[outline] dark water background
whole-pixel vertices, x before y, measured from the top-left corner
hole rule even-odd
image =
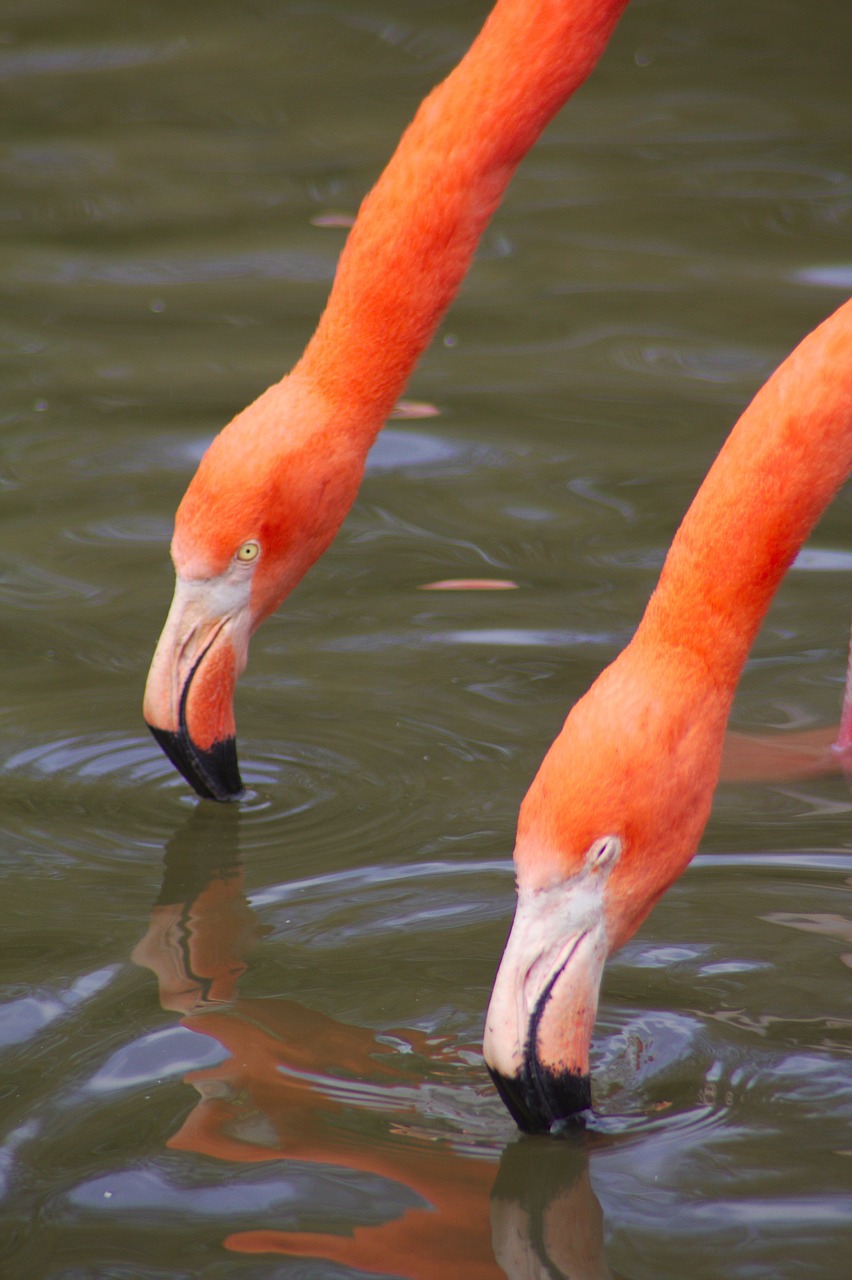
[[[597,72],[522,166],[455,307],[408,389],[438,416],[392,424],[379,440],[357,504],[332,549],[255,640],[236,704],[244,771],[255,795],[239,812],[197,804],[146,734],[139,711],[144,674],[172,592],[167,549],[173,510],[210,435],[297,359],[322,306],[345,232],[323,222],[354,212],[419,99],[459,58],[488,8],[467,0],[221,0],[209,3],[7,0],[0,10],[0,376],[2,380],[2,811],[0,1274],[13,1280],[272,1280],[385,1272],[406,1277],[832,1278],[852,1275],[850,792],[843,778],[721,788],[700,856],[607,971],[594,1050],[598,1125],[580,1142],[520,1141],[486,1081],[479,1051],[485,1005],[514,904],[510,857],[518,803],[570,704],[631,635],[678,520],[736,414],[787,351],[850,291],[850,8],[842,2],[634,0]],[[779,595],[744,676],[732,723],[743,732],[804,730],[836,719],[844,676],[852,566],[848,498],[840,496]],[[434,578],[512,578],[514,592],[421,593]]]

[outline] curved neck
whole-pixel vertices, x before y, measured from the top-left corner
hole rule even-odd
[[[852,467],[852,302],[846,303],[802,342],[758,393],[736,425],[707,476],[674,539],[660,579],[635,638],[638,646],[684,648],[698,655],[717,684],[733,690],[762,619],[786,569]]]
[[[627,0],[499,0],[481,32],[455,71],[425,100],[376,186],[366,197],[341,257],[329,302],[297,370],[343,411],[349,423],[358,422],[373,436],[378,431],[464,277],[480,238],[516,167],[554,114],[593,69]]]
[[[611,950],[632,934],[655,901],[691,859],[710,811],[728,710],[745,659],[768,604],[788,564],[852,467],[852,300],[807,337],[762,388],[731,433],[676,534],[657,587],[633,640],[574,706],[528,792],[521,809],[515,855],[520,884],[543,889],[577,873],[592,842],[611,832],[623,841],[624,855],[613,871],[607,896]]]

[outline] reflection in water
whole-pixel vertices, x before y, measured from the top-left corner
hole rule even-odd
[[[162,1007],[181,1013],[183,1026],[216,1040],[229,1054],[224,1061],[185,1076],[200,1098],[167,1146],[238,1163],[293,1160],[330,1165],[390,1180],[404,1189],[407,1208],[398,1219],[378,1226],[357,1226],[350,1236],[268,1228],[230,1233],[222,1243],[231,1251],[323,1258],[366,1271],[425,1280],[568,1277],[572,1280],[606,1277],[601,1211],[590,1184],[583,1140],[521,1139],[506,1147],[499,1166],[458,1133],[455,1139],[429,1132],[417,1116],[425,1107],[403,1066],[406,1053],[447,1060],[449,1047],[416,1031],[375,1032],[336,1021],[285,998],[243,998],[238,984],[265,930],[245,898],[238,846],[239,813],[198,811],[168,846],[162,887],[146,934],[134,951],[132,960],[157,974]],[[352,1119],[356,1108],[371,1112],[370,1133]]]
[[[586,1155],[576,1134],[558,1142],[548,1137],[525,1138],[505,1148],[491,1196],[491,1216],[493,1247],[496,1258],[510,1280],[604,1280],[611,1276],[604,1254],[602,1210],[591,1186]]]

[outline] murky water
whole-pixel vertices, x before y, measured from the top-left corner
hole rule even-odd
[[[325,224],[354,211],[420,97],[457,60],[488,6],[468,0],[225,0],[215,5],[17,2],[0,13],[2,366],[3,860],[0,1275],[18,1280],[260,1280],[384,1273],[407,1277],[846,1277],[852,1270],[850,790],[841,777],[721,787],[700,856],[607,971],[595,1044],[596,1124],[576,1141],[519,1140],[486,1079],[479,1052],[484,1010],[513,906],[510,852],[519,800],[570,704],[631,634],[678,519],[735,416],[774,364],[849,291],[849,7],[839,3],[635,0],[599,69],[519,172],[460,298],[408,390],[438,415],[391,424],[377,445],[359,500],[335,545],[256,640],[237,701],[242,763],[254,797],[238,811],[197,803],[148,737],[138,713],[143,680],[172,588],[167,546],[173,509],[211,433],[296,359],[322,306],[345,231]],[[844,673],[852,564],[848,499],[840,497],[784,586],[746,671],[733,719],[741,732],[807,729],[836,718]],[[517,591],[422,593],[423,583],[461,577],[513,579]]]

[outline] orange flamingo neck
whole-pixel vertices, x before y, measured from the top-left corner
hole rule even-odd
[[[366,198],[342,254],[328,305],[297,370],[333,404],[345,410],[349,423],[356,417],[370,442],[380,428],[463,280],[483,231],[498,204],[517,165],[555,113],[592,70],[628,0],[499,0],[474,44],[454,72],[424,101],[379,181]]]
[[[852,342],[852,303],[848,303],[809,335],[763,386],[736,424],[702,485],[673,542],[661,576],[635,639],[644,648],[685,648],[702,660],[711,679],[731,694],[772,597],[791,562],[852,467],[852,387],[849,376],[849,353]]]
[[[353,502],[368,451],[468,269],[478,241],[518,163],[557,110],[592,70],[628,0],[499,0],[479,36],[454,72],[425,100],[375,187],[367,196],[341,256],[329,302],[304,355],[292,371],[234,418],[210,446],[178,509],[173,552],[178,571],[189,578],[222,573],[239,545],[248,538],[262,538],[266,560],[255,604],[255,624],[277,606],[314,560],[326,549]]]

